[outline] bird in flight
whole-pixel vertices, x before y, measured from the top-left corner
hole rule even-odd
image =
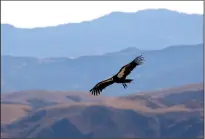
[[[128,64],[123,66],[118,73],[114,75],[114,76],[110,78],[100,82],[93,87],[90,91],[92,95],[100,95],[100,94],[104,88],[105,89],[108,86],[113,84],[114,83],[121,83],[125,89],[127,86],[126,82],[127,83],[130,83],[134,80],[132,79],[126,79],[126,78],[136,66],[141,65],[143,63],[144,59],[142,56],[143,55],[141,55],[137,57],[132,61]]]

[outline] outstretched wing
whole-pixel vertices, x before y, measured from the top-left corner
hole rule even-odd
[[[100,82],[93,87],[90,91],[92,94],[93,95],[99,95],[100,93],[100,91],[101,93],[103,89],[110,85],[114,83],[113,78],[108,78],[110,79],[107,79],[103,81]]]
[[[133,61],[128,64],[123,66],[117,74],[117,77],[120,78],[126,78],[126,76],[130,74],[133,69],[137,66],[142,64],[144,59],[141,54],[140,56],[136,57]]]

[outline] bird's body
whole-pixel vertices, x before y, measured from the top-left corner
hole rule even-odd
[[[118,73],[113,76],[110,78],[100,82],[93,87],[90,91],[92,94],[93,95],[99,95],[102,90],[108,86],[114,83],[121,83],[125,89],[127,87],[126,83],[131,83],[133,79],[126,79],[126,78],[136,66],[141,64],[143,63],[143,59],[142,55],[137,57],[134,60],[128,64],[123,66]]]

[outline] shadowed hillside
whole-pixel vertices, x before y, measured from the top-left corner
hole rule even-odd
[[[29,99],[41,99],[45,101],[58,102],[58,104],[50,105],[45,105],[41,107],[31,109],[30,113],[24,117],[9,124],[3,126],[2,134],[5,136],[23,138],[28,137],[33,138],[54,137],[58,138],[63,137],[72,138],[94,138],[123,137],[160,138],[164,137],[175,138],[194,138],[203,136],[203,107],[204,99],[203,101],[204,90],[202,84],[193,84],[175,88],[171,88],[157,91],[145,92],[139,92],[139,93],[122,97],[108,97],[110,98],[90,96],[89,101],[81,101],[88,97],[84,93],[77,93],[75,94],[67,92],[55,92],[56,96],[55,98],[51,91],[52,97],[49,97],[50,96],[49,92],[40,92],[35,95],[35,91],[25,93],[21,92],[17,92],[9,94],[5,94],[2,98],[2,102],[8,101],[16,103],[18,99],[24,102]],[[67,96],[74,96],[82,99],[80,101],[73,100],[66,101]],[[32,106],[33,104],[27,101],[28,105]],[[8,109],[4,109],[3,113]]]

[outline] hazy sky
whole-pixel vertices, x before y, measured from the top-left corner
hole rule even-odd
[[[1,1],[1,23],[6,23],[11,24],[17,27],[21,27],[30,28],[35,27],[52,26],[60,24],[75,22],[79,22],[87,20],[91,20],[99,17],[114,11],[131,12],[135,12],[139,10],[146,9],[166,8],[167,9],[174,10],[187,13],[196,13],[203,14],[203,1]]]

